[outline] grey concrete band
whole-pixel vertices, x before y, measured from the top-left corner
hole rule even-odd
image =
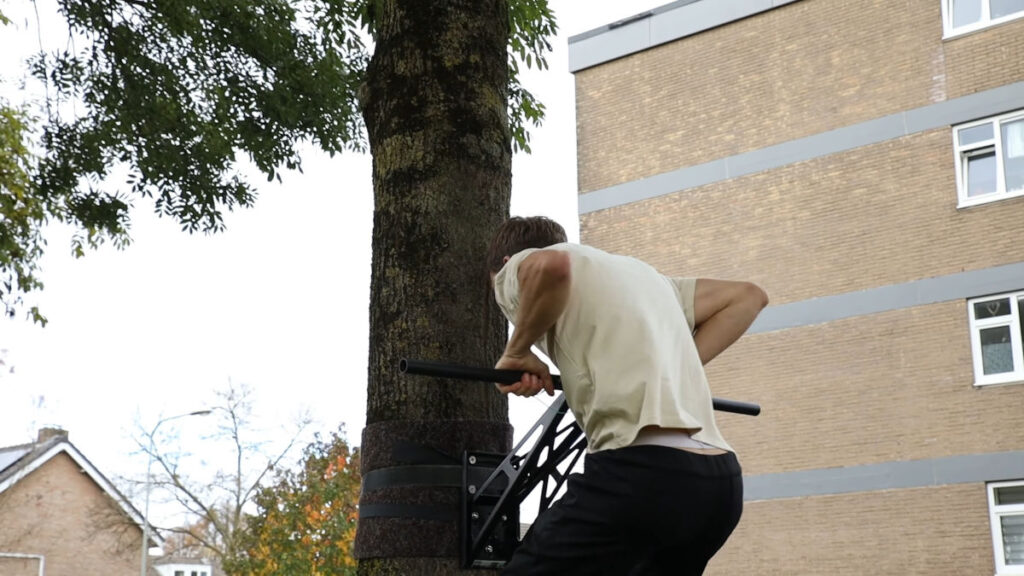
[[[884,490],[1024,479],[1024,451],[996,453],[963,455],[935,459],[884,463],[857,466],[757,475],[744,477],[744,500],[757,501]]]
[[[579,214],[584,214],[681,191],[688,189],[805,161],[938,128],[946,127],[988,116],[993,116],[1021,108],[1024,101],[1024,82],[1018,82],[997,88],[930,105],[740,154],[676,170],[586,193],[579,197]]]
[[[569,38],[569,70],[574,72],[638,52],[760,13],[799,0],[680,0]]]
[[[970,271],[892,285],[811,299],[774,306],[764,309],[747,333],[767,332],[831,322],[840,319],[954,300],[958,300],[1024,289],[1024,262]]]

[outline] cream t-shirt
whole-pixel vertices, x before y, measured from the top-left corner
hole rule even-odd
[[[719,448],[732,451],[716,426],[709,387],[692,335],[695,279],[668,278],[638,259],[611,254],[589,246],[565,243],[545,248],[569,252],[571,265],[571,287],[566,308],[554,326],[553,334],[536,343],[559,369],[567,402],[588,440],[589,453],[628,446],[644,426],[687,429],[693,438]],[[535,248],[516,253],[494,277],[495,299],[507,319],[514,324],[519,306],[518,266]]]

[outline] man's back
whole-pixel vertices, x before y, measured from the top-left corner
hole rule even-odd
[[[487,259],[498,305],[516,327],[495,367],[523,373],[518,383],[497,386],[501,392],[531,397],[543,389],[553,394],[548,366],[530,350],[535,343],[548,350],[561,371],[566,398],[587,435],[590,450],[583,473],[569,475],[565,495],[540,516],[504,570],[507,576],[628,575],[633,576],[698,575],[736,527],[743,509],[742,469],[715,426],[710,395],[702,367],[738,339],[768,301],[765,292],[751,283],[708,279],[667,279],[643,262],[567,243],[563,228],[545,217],[514,217],[501,224],[488,250]]]
[[[640,429],[646,426],[689,430],[694,438],[722,449],[731,450],[716,427],[705,375],[692,336],[693,280],[665,278],[651,266],[635,258],[611,254],[589,246],[564,243],[545,248],[570,254],[572,283],[565,309],[553,329],[554,340],[544,339],[538,344],[560,369],[567,401],[587,435],[590,452],[629,446]],[[517,267],[534,249],[515,254],[495,278],[497,300],[508,318],[514,320],[518,303],[515,299]]]

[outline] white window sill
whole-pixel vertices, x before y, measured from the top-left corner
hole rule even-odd
[[[957,209],[963,209],[1020,197],[1024,197],[1024,190],[1018,190],[1008,193],[996,193],[965,199],[961,199],[957,205]]]
[[[976,388],[981,388],[995,386],[1002,386],[1009,385],[1024,384],[1024,375],[1018,373],[1014,373],[999,377],[994,377],[979,381],[975,381],[974,386]],[[1024,570],[1018,573],[1020,574],[1024,574]],[[999,576],[1005,576],[1003,575],[996,575]]]
[[[943,41],[956,39],[966,36],[1024,18],[1024,12],[1021,12],[995,20],[983,23],[975,24],[952,30],[944,29]],[[1024,575],[1024,570],[1018,573]]]

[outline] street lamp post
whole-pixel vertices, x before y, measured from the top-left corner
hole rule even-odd
[[[147,472],[145,482],[145,503],[143,521],[143,528],[141,562],[141,576],[147,576],[147,563],[149,551],[149,511],[151,480],[151,468],[153,460],[153,453],[155,450],[155,435],[159,427],[166,422],[173,420],[190,416],[204,416],[209,414],[213,411],[207,409],[186,413],[164,418],[158,421],[149,434],[149,448],[148,455]]]

